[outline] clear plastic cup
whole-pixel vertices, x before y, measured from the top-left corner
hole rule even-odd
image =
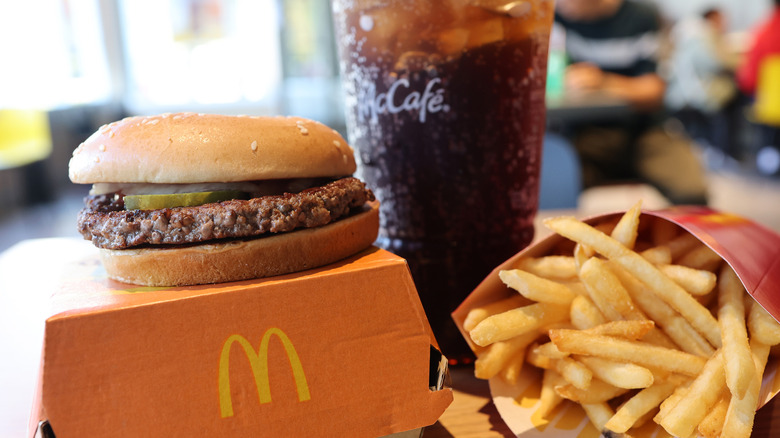
[[[444,354],[453,359],[467,358],[470,351],[449,316],[452,311],[496,265],[529,244],[533,237],[533,219],[538,206],[540,160],[545,123],[545,87],[549,38],[553,17],[553,2],[547,0],[511,1],[423,0],[333,0],[333,16],[345,97],[348,137],[357,154],[359,175],[381,200],[379,245],[407,259],[430,323]]]

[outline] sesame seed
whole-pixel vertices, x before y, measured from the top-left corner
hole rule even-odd
[[[115,134],[114,131],[110,131],[109,134],[109,138],[113,138]]]
[[[106,150],[106,146],[104,144],[100,144],[99,147],[99,149],[101,152],[105,152]]]
[[[98,163],[100,162],[100,158],[99,157],[95,157],[94,161],[96,162],[94,163]]]
[[[149,120],[148,123],[150,125],[154,125],[158,123],[159,121],[159,119],[152,119],[154,120]]]
[[[257,151],[258,146],[257,145],[257,141],[253,141],[251,144],[251,150],[253,151]]]
[[[337,148],[340,148],[341,146],[340,142],[338,140],[334,140],[333,143]]]
[[[299,126],[301,134],[304,135],[308,135],[309,132],[308,129],[302,126]]]

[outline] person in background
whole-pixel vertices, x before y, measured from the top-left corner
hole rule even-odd
[[[774,9],[769,18],[758,26],[753,33],[752,38],[752,43],[749,48],[743,63],[739,67],[737,73],[737,82],[741,91],[750,97],[755,93],[758,80],[758,75],[761,62],[765,57],[775,54],[780,54],[780,0],[774,0]]]
[[[726,16],[716,7],[705,8],[702,13],[682,20],[675,25],[670,35],[674,45],[668,64],[668,86],[666,96],[666,104],[673,116],[681,121],[689,134],[698,140],[716,147],[725,153],[735,158],[739,158],[738,128],[741,105],[734,77],[734,73],[740,58],[729,49],[725,40],[726,30]]]
[[[670,135],[661,128],[663,104],[666,84],[657,71],[661,32],[659,15],[651,3],[628,0],[557,0],[555,21],[566,30],[566,50],[571,63],[565,74],[566,93],[602,93],[626,101],[632,109],[623,117],[613,120],[567,126],[566,131],[579,154],[582,166],[584,187],[621,182],[643,181],[653,185],[673,203],[706,204],[706,187],[703,169],[688,140],[682,137]]]

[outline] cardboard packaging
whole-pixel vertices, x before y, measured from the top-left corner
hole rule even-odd
[[[78,262],[51,297],[51,311],[46,323],[38,392],[29,435],[35,435],[39,420],[45,420],[58,438],[96,436],[253,436],[383,436],[432,425],[452,401],[452,391],[441,384],[446,372],[446,360],[439,354],[405,261],[383,250],[372,248],[343,261],[313,270],[271,278],[221,284],[178,288],[136,287],[107,279],[97,256]]]
[[[644,211],[640,219],[640,225],[651,216],[674,223],[691,233],[717,253],[733,268],[751,296],[780,322],[780,296],[776,293],[780,280],[780,235],[744,218],[702,207],[676,207],[657,211]],[[541,384],[541,372],[531,366],[525,366],[518,385],[509,385],[498,377],[489,380],[493,401],[506,424],[519,438],[539,438],[551,436],[562,438],[577,438],[599,435],[580,408],[572,403],[564,403],[551,418],[540,418],[534,415],[538,401]],[[497,267],[463,302],[451,315],[468,343],[475,348],[468,334],[463,328],[463,323],[470,309],[507,297],[515,292],[506,287],[497,276],[499,271],[514,268],[522,257],[538,257],[550,254],[552,250],[567,239],[554,233],[535,243]],[[763,406],[780,391],[780,359],[770,356],[764,374],[758,405]],[[650,421],[633,437],[651,437],[664,435],[661,428]],[[591,224],[622,215],[624,211],[590,218],[583,221]]]

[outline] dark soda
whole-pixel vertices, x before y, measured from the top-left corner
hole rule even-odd
[[[533,237],[533,218],[538,206],[541,148],[545,125],[545,84],[548,40],[552,3],[536,2],[523,17],[512,17],[460,2],[385,2],[358,2],[345,9],[343,2],[334,2],[334,20],[339,41],[342,78],[346,94],[348,136],[358,158],[358,176],[369,184],[381,202],[379,245],[407,259],[424,308],[443,353],[451,359],[467,359],[469,350],[449,315],[493,268],[529,244]]]

